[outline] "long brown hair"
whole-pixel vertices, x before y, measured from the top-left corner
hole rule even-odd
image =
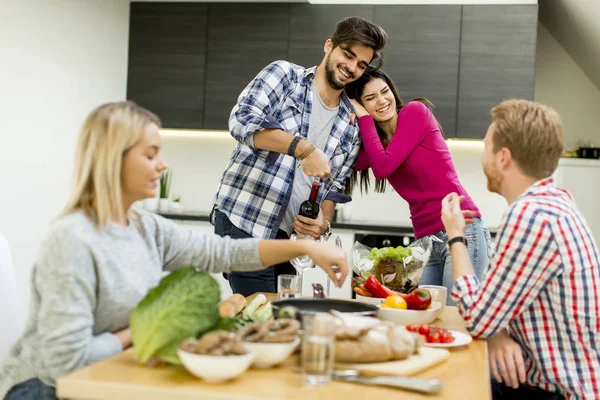
[[[377,70],[364,72],[361,77],[347,86],[345,90],[349,97],[356,100],[362,105],[361,97],[367,83],[374,79],[382,79],[389,87],[396,101],[396,112],[399,113],[404,104],[392,79],[382,70]],[[368,192],[371,183],[370,180],[369,169],[359,171],[354,171],[352,175],[347,182],[345,190],[345,194],[351,194],[354,188],[359,186],[362,194]],[[389,144],[387,136],[378,123],[374,123],[380,140],[385,148]],[[386,186],[386,179],[375,179],[375,192],[380,193],[385,192]],[[432,102],[425,98],[419,97],[411,101],[418,101],[426,105],[432,112],[435,108]],[[443,136],[443,129],[438,122],[438,126]]]

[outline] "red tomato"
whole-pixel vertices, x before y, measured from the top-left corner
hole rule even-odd
[[[418,333],[422,335],[427,336],[429,335],[431,330],[429,325],[425,324],[423,325],[421,325],[418,329]]]
[[[452,343],[454,340],[454,338],[450,332],[444,331],[440,336],[441,343]]]
[[[418,327],[414,325],[410,325],[410,324],[406,326],[406,329],[411,332],[417,332],[418,328]]]
[[[440,343],[440,336],[439,332],[432,332],[428,337],[427,343]]]

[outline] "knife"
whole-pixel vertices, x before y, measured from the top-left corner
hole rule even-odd
[[[347,375],[334,372],[332,378],[339,381],[357,383],[369,385],[385,386],[415,391],[428,394],[435,394],[440,392],[443,387],[443,383],[437,379],[425,379],[409,377],[395,376],[379,376],[371,377],[356,375]]]

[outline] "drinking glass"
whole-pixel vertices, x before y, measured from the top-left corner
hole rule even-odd
[[[304,255],[291,259],[290,262],[295,268],[297,272],[301,279],[301,285],[302,285],[303,271],[314,266],[312,259],[308,255]],[[300,240],[315,240],[314,238],[308,235],[300,235],[292,234],[289,239],[293,241]],[[301,294],[302,292],[302,287],[301,288]]]
[[[343,248],[342,241],[340,237],[338,236],[331,236],[328,241],[332,240],[333,238],[334,245],[338,248]],[[330,296],[330,292],[331,278],[327,274],[326,294],[327,298],[328,297]],[[337,266],[333,266],[332,268],[336,273],[336,275],[338,270]]]
[[[332,375],[335,356],[334,354],[335,332],[335,321],[334,317],[326,313],[303,314],[302,324],[303,330],[301,357],[302,372],[304,383],[311,385],[323,385],[330,382]]]
[[[278,276],[277,291],[279,299],[288,299],[301,298],[302,276],[296,275],[283,274]]]

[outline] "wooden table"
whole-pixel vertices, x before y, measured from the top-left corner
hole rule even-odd
[[[328,385],[320,387],[311,387],[303,384],[302,375],[289,371],[292,360],[285,366],[267,370],[249,370],[234,380],[221,384],[208,384],[188,373],[183,367],[161,366],[151,368],[138,364],[131,349],[113,357],[89,366],[59,379],[57,383],[57,393],[59,398],[148,400],[227,399],[248,400],[271,399],[342,399],[346,400],[375,398],[380,399],[402,398],[407,400],[420,399],[473,399],[484,400],[491,399],[487,348],[486,341],[476,340],[464,348],[451,349],[451,355],[447,362],[424,371],[416,376],[424,378],[436,378],[442,380],[444,387],[440,395],[430,396],[402,390],[333,381]],[[465,332],[463,322],[455,307],[445,307],[443,314],[432,325]],[[266,293],[268,301],[275,299],[275,295]]]

